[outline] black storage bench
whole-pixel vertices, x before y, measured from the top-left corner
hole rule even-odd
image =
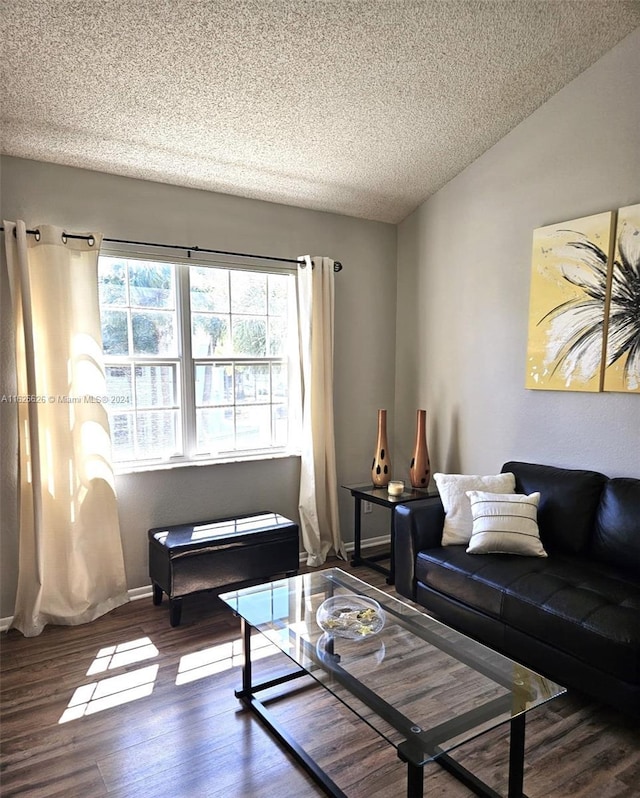
[[[273,512],[262,512],[222,519],[155,528],[148,531],[149,556],[149,573],[153,586],[153,602],[157,605],[162,604],[163,592],[168,595],[170,603],[170,624],[177,627],[180,622],[183,596],[201,591],[215,589],[250,580],[269,579],[280,574],[291,576],[296,575],[299,565],[299,536],[298,525],[286,518]]]

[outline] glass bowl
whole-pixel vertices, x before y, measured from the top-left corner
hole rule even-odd
[[[384,611],[378,602],[368,597],[351,595],[336,595],[325,600],[319,607],[316,614],[316,620],[320,628],[327,634],[356,640],[365,638],[378,633],[383,628],[386,619]]]

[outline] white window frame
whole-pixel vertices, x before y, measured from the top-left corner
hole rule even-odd
[[[178,437],[182,436],[182,452],[168,457],[157,457],[139,460],[113,461],[115,473],[158,470],[176,466],[188,466],[300,456],[301,404],[299,385],[300,363],[297,348],[281,356],[217,356],[209,358],[192,357],[189,267],[196,266],[288,276],[295,281],[295,272],[290,268],[246,262],[227,262],[218,258],[188,257],[169,257],[165,252],[132,250],[102,246],[99,256],[170,264],[174,266],[178,341],[178,353],[177,357],[136,355],[120,356],[103,354],[105,366],[116,365],[126,362],[133,366],[150,363],[159,364],[177,363],[178,402],[181,413],[181,428],[177,430]],[[195,366],[202,362],[247,363],[284,363],[288,366],[289,387],[287,400],[288,414],[288,441],[286,446],[273,446],[255,449],[234,449],[218,453],[197,453]],[[295,328],[295,285],[290,288],[290,302],[294,305],[289,317],[291,327]],[[112,407],[108,404],[107,409],[117,413],[117,405]],[[295,334],[295,329],[290,329],[290,335]],[[233,408],[237,406],[234,395]]]

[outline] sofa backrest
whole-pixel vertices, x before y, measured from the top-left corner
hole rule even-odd
[[[538,525],[542,542],[547,550],[571,554],[588,554],[594,530],[598,505],[607,477],[599,472],[584,470],[568,469],[514,461],[504,463],[502,472],[514,472],[516,480],[515,492],[527,494],[539,491]]]
[[[626,478],[613,478],[605,484],[597,514],[594,537],[592,542],[591,555],[596,559],[619,567],[640,577],[640,479]]]

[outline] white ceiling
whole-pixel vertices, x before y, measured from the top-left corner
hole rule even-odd
[[[567,83],[640,24],[640,0],[0,0],[3,78],[0,97],[3,124],[2,151],[11,155],[397,223]]]

